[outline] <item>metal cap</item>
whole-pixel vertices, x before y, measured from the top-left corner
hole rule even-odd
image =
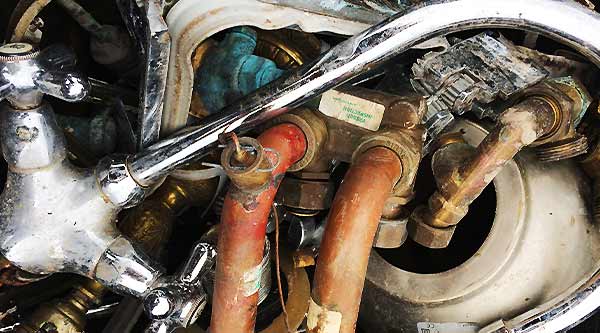
[[[31,59],[36,57],[39,53],[31,44],[25,43],[11,43],[0,46],[0,62],[17,61],[22,60],[26,60]]]

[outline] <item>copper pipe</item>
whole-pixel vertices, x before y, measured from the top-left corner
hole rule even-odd
[[[291,165],[302,158],[306,151],[307,143],[304,135],[298,126],[286,123],[272,127],[259,136],[258,141],[265,151],[257,147],[257,152],[263,154],[274,168],[270,169],[262,166],[261,156],[257,154],[256,165],[242,171],[238,169],[232,179],[233,183],[224,201],[218,245],[218,255],[212,308],[211,333],[254,333],[260,276],[258,268],[262,259],[267,221],[275,195],[283,175]],[[247,177],[254,179],[265,179],[255,174],[267,171],[271,174],[262,186],[252,182],[236,182],[244,172],[248,171]],[[228,168],[230,161],[221,159],[227,174],[233,173],[235,169]],[[222,156],[232,156],[226,148]],[[245,142],[240,138],[240,144]]]
[[[335,197],[329,216],[317,263],[311,302],[308,315],[308,331],[312,333],[331,332],[349,333],[354,332],[365,278],[369,255],[371,251],[373,241],[385,203],[402,174],[403,169],[401,161],[397,154],[388,148],[376,147],[363,152],[355,161],[347,173]]]
[[[553,139],[563,123],[561,119],[563,108],[552,98],[535,95],[525,99],[502,113],[496,126],[475,149],[461,142],[450,142],[437,150],[432,159],[432,165],[438,189],[429,199],[427,206],[417,207],[410,216],[408,227],[408,233],[415,242],[430,248],[444,248],[448,246],[452,238],[456,226],[467,213],[469,206],[493,180],[508,161],[512,160],[521,149],[536,142]]]
[[[509,161],[522,149],[553,130],[558,115],[555,104],[547,99],[540,97],[530,97],[504,112],[499,119],[499,124],[481,143],[478,147],[473,158],[463,166],[441,186],[440,190],[433,195],[430,200],[431,218],[426,219],[426,223],[434,227],[443,228],[457,224],[466,214],[469,206],[482,192],[501,170],[504,165]]]

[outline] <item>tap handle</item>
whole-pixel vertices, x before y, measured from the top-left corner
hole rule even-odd
[[[40,55],[38,60],[44,68],[52,68],[56,70],[71,71],[75,71],[76,67],[77,59],[74,53],[70,48],[63,44],[53,44],[40,51]]]
[[[66,101],[73,102],[79,101],[86,97],[86,96],[89,91],[89,85],[85,79],[76,74],[59,71],[49,71],[40,73],[39,77],[35,80],[37,88],[41,93],[59,98]]]
[[[16,109],[31,109],[40,105],[43,95],[49,95],[66,101],[73,102],[79,101],[86,97],[90,89],[87,79],[72,70],[76,62],[74,54],[67,47],[53,46],[38,52],[32,45],[25,43],[10,43],[0,46],[0,100],[7,99]]]
[[[197,318],[204,308],[207,301],[207,294],[202,285],[201,280],[213,267],[216,261],[216,250],[212,245],[205,243],[197,243],[191,253],[186,262],[178,272],[147,294],[144,299],[144,309],[152,321],[145,333],[169,333],[180,327],[187,327],[195,322]]]
[[[216,249],[210,244],[201,242],[196,244],[185,264],[182,267],[177,274],[179,281],[182,283],[193,285],[200,284],[202,279],[214,266],[216,262]]]

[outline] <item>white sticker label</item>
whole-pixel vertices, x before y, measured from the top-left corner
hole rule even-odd
[[[262,273],[261,266],[259,265],[244,273],[243,280],[243,288],[244,296],[247,297],[254,294],[259,291],[261,284],[261,279]]]
[[[372,131],[377,131],[381,123],[385,110],[385,106],[365,99],[334,90],[329,90],[323,94],[320,102],[319,109],[322,113],[326,115]]]
[[[421,322],[417,324],[417,333],[476,333],[480,330],[478,326],[470,323],[437,323],[425,322]]]
[[[310,298],[310,302],[307,317],[307,329],[319,333],[339,333],[341,325],[342,318],[342,314],[338,312],[328,310],[320,306],[311,299]]]

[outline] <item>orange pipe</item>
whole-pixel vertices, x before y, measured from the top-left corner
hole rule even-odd
[[[242,188],[232,185],[225,199],[221,220],[215,281],[210,332],[215,333],[253,333],[258,302],[258,290],[260,278],[259,266],[262,259],[268,217],[280,182],[288,168],[303,157],[307,146],[306,139],[300,128],[292,124],[284,123],[271,128],[258,137],[258,141],[266,150],[267,158],[272,161],[278,160],[278,165],[271,173],[271,177],[265,186],[258,189]]]
[[[329,216],[316,267],[312,296],[308,317],[308,331],[312,333],[321,333],[330,332],[349,333],[354,332],[370,253],[377,228],[386,201],[389,197],[394,186],[402,175],[402,164],[397,154],[385,147],[376,147],[366,151],[352,164],[336,194]]]

